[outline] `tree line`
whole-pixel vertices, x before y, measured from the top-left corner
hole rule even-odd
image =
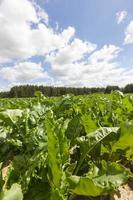
[[[34,97],[35,92],[38,91],[42,92],[44,95],[49,97],[54,96],[59,96],[69,94],[79,95],[83,95],[95,93],[106,93],[108,94],[115,90],[119,90],[125,93],[133,93],[133,84],[129,84],[122,88],[121,88],[117,86],[107,86],[106,88],[102,87],[93,87],[89,88],[85,87],[80,88],[68,87],[61,87],[45,86],[27,85],[25,85],[15,86],[10,89],[10,91],[6,92],[0,92],[0,98],[13,98],[30,97]]]

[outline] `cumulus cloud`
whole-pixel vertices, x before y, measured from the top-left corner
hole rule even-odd
[[[85,55],[90,53],[96,49],[96,45],[86,41],[85,42],[79,39],[75,38],[71,43],[67,45],[63,48],[59,49],[59,51],[57,52],[51,53],[51,54],[47,56],[47,60],[53,64],[53,65],[60,64],[58,65],[63,65],[76,62],[82,59]]]
[[[126,12],[128,11],[121,11],[116,13],[117,24],[121,24],[125,19],[126,18],[128,13]]]
[[[42,21],[43,22],[48,25],[49,21],[49,17],[45,10],[40,7],[35,1],[32,1],[32,5],[33,5],[36,11],[38,19],[38,22]]]
[[[59,49],[66,45],[73,36],[75,32],[75,29],[71,27],[69,27],[63,31],[63,32],[59,34],[55,34],[53,30],[49,28],[48,28],[43,24],[39,24],[38,27],[38,29],[32,30],[32,40],[36,48],[36,55],[45,55],[51,52],[52,51]]]
[[[132,20],[127,27],[125,31],[125,38],[124,43],[126,44],[133,43],[133,20]]]
[[[125,69],[118,64],[116,60],[119,54],[122,49],[114,45],[105,45],[100,49],[98,49],[97,45],[88,41],[84,41],[75,37],[75,28],[70,26],[60,32],[58,27],[54,30],[49,23],[49,16],[41,7],[36,4],[34,0],[0,0],[0,62],[6,65],[0,68],[0,79],[5,80],[10,83],[10,86],[17,84],[29,83],[42,83],[50,85],[60,85],[80,87],[85,86],[91,87],[94,86],[118,85],[122,86],[132,81],[133,73],[133,69]],[[125,43],[133,43],[133,21],[131,21],[125,32]],[[44,65],[48,63],[49,65],[49,70],[44,70],[44,66],[40,63],[39,64],[27,61],[32,59],[33,56],[42,56],[44,60]],[[118,25],[124,20],[127,14],[125,10],[117,14]],[[18,63],[8,67],[6,67],[7,62],[11,62]]]
[[[119,53],[121,50],[120,48],[115,46],[116,45],[108,45],[110,46],[104,45],[102,49],[99,50],[94,52],[90,57],[89,60],[92,62],[90,63],[94,63],[94,64],[100,61],[108,62],[112,60],[113,59],[117,58]]]
[[[82,44],[80,47],[84,46],[86,47],[84,52],[84,48],[74,49],[72,48],[71,50],[71,45],[68,46],[64,49],[63,49],[56,54],[52,54],[49,56],[48,57],[47,62],[48,60],[51,64],[52,70],[56,76],[60,77],[60,78],[68,76],[71,80],[72,77],[76,77],[73,79],[75,79],[79,80],[79,77],[80,77],[80,81],[84,75],[85,72],[85,74],[87,73],[88,75],[94,73],[95,71],[99,73],[103,68],[103,64],[106,65],[112,60],[116,58],[121,49],[120,48],[113,45],[109,45],[109,46],[106,45],[102,48],[98,50],[93,52],[91,55],[87,54],[87,56],[85,60],[83,59],[85,53],[89,53],[94,50],[96,46],[92,44],[91,43],[91,48],[90,48],[83,43]],[[65,50],[65,54],[64,52]],[[77,52],[78,50],[78,54]],[[99,68],[100,66],[100,70]]]
[[[123,86],[131,81],[133,76],[133,70],[129,69],[125,69],[119,66],[119,65],[115,60],[118,56],[121,50],[119,47],[112,45],[105,45],[100,49],[95,51],[84,60],[81,59],[85,56],[81,52],[80,62],[78,58],[78,56],[74,63],[72,59],[67,59],[67,62],[60,62],[60,58],[59,53],[51,55],[49,61],[51,64],[53,76],[56,77],[56,80],[60,80],[62,84],[62,85],[80,87],[85,86],[89,87],[98,86],[105,86],[109,84]],[[72,52],[68,51],[68,56],[70,56]],[[66,53],[65,56],[67,56]]]
[[[1,0],[0,7],[0,28],[1,26],[0,33],[0,61],[2,62],[6,60],[9,61],[15,59],[25,59],[37,55],[43,55],[62,47],[67,44],[71,38],[75,35],[75,30],[73,27],[69,27],[60,33],[56,33],[48,24],[48,16],[46,12],[42,10],[39,6],[32,1],[24,0]]]
[[[42,68],[41,64],[39,64],[31,62],[23,62],[21,63],[20,63],[14,66],[8,67],[4,67],[0,69],[0,75],[2,78],[11,82],[22,82],[31,81],[42,78],[48,78],[48,75],[46,71],[45,73],[43,68]]]

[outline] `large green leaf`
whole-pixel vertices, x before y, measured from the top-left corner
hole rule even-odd
[[[97,129],[97,125],[94,119],[91,119],[93,118],[89,115],[85,114],[86,115],[82,115],[81,120],[86,132],[86,133],[90,133],[96,131]]]
[[[22,200],[23,199],[23,195],[21,190],[21,186],[17,184],[13,184],[11,188],[9,190],[5,191],[0,194],[0,199],[3,200]]]
[[[68,127],[68,124],[70,120],[68,119],[64,121],[64,119],[62,118],[58,120],[57,121],[55,124],[55,131],[58,138],[59,147],[61,159],[62,165],[63,165],[67,162],[69,158],[69,154],[70,142],[67,138],[66,135],[66,131]]]
[[[120,136],[118,141],[113,145],[112,149],[114,152],[119,149],[120,150],[125,150],[126,152],[127,158],[132,160],[133,158],[133,124],[129,123],[125,124],[122,124],[121,127]]]
[[[92,179],[91,179],[88,177],[72,176],[71,176],[68,181],[69,181],[69,185],[70,184],[69,188],[72,194],[73,193],[77,195],[89,196],[93,196],[95,197],[100,195],[104,193],[104,188],[100,187],[96,185],[95,184]]]
[[[63,196],[57,188],[56,189],[51,191],[51,193],[50,200],[66,200],[66,196],[65,198],[64,195]]]
[[[61,161],[60,152],[58,139],[54,129],[54,121],[52,117],[52,113],[49,113],[47,116],[46,121],[45,119],[45,124],[47,132],[48,140],[48,160],[49,166],[51,170],[52,174],[52,179],[54,186],[58,188],[59,186],[60,188],[62,174],[61,163]]]
[[[7,123],[13,123],[19,118],[17,117],[21,117],[23,112],[22,110],[18,109],[13,109],[15,110],[11,109],[8,109],[8,110],[1,112],[0,113],[0,119]]]
[[[83,162],[87,155],[88,154],[94,150],[96,146],[97,145],[103,141],[104,139],[112,133],[117,133],[119,129],[120,128],[114,127],[110,128],[106,127],[102,127],[96,131],[89,134],[85,137],[83,136],[79,138],[77,138],[77,141],[80,147],[80,159],[79,159],[77,167],[75,171],[75,174],[77,174]]]
[[[115,163],[106,163],[104,160],[101,164],[100,168],[96,167],[98,166],[93,166],[93,171],[91,168],[91,170],[85,177],[79,176],[72,176],[68,179],[70,186],[70,188],[71,192],[77,195],[90,196],[97,197],[95,196],[105,195],[111,192],[116,189],[122,184],[126,182],[131,175],[130,171],[126,169],[120,165]]]

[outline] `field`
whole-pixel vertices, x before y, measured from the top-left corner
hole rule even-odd
[[[37,91],[35,98],[23,99],[1,99],[0,102],[0,200],[63,200],[86,199],[100,199],[101,196],[106,196],[116,191],[121,185],[126,184],[129,180],[132,181],[132,176],[133,166],[132,162],[133,158],[133,95],[125,95],[118,91],[114,91],[111,95],[98,94],[82,96],[78,96],[68,95],[56,98],[47,98]]]

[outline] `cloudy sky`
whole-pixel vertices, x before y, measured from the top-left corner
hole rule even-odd
[[[97,86],[116,85],[123,86],[129,83],[133,83],[133,0],[68,0],[0,0],[0,90],[7,90],[16,85],[29,83],[30,84],[62,86],[69,86],[80,87],[84,86],[88,87]]]

